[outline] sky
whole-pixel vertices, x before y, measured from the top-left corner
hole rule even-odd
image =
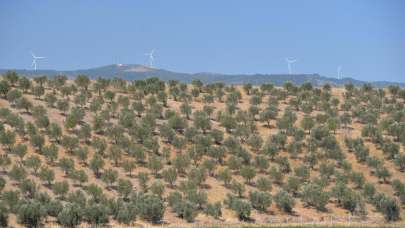
[[[202,1],[176,0],[139,0],[135,1],[125,0],[57,0],[37,0],[0,1],[0,68],[25,69],[31,68],[32,58],[30,52],[48,58],[39,62],[39,69],[73,70],[91,68],[115,63],[148,65],[148,57],[144,54],[155,48],[155,67],[173,71],[193,73],[199,72],[234,73],[288,73],[285,57],[298,59],[292,66],[293,73],[316,73],[336,78],[338,65],[342,65],[342,76],[371,81],[381,80],[405,82],[405,1],[399,0],[326,0],[254,0],[250,1],[236,0],[206,0]]]

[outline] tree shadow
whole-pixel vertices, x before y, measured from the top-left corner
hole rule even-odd
[[[247,217],[249,218],[244,218],[240,220],[248,223],[255,223],[256,221],[257,220],[251,217]]]

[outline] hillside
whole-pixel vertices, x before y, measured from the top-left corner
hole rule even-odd
[[[50,79],[43,77],[28,80],[16,74],[6,74],[0,81],[0,217],[0,224],[8,223],[15,227],[43,225],[47,226],[126,225],[165,225],[169,227],[190,227],[194,225],[205,225],[295,223],[386,224],[403,225],[405,198],[405,90],[394,86],[380,90],[367,85],[360,87],[349,85],[343,88],[326,86],[317,88],[309,83],[298,85],[287,83],[280,87],[270,85],[254,86],[248,84],[235,86],[219,84],[205,84],[197,80],[185,84],[174,81],[166,82],[153,78],[131,82],[116,78],[112,80],[101,78],[94,80],[81,76],[71,80],[61,76]],[[125,68],[127,72],[150,73],[150,69],[138,66]],[[89,71],[76,72],[94,77]],[[115,68],[107,67],[99,70],[105,72]]]
[[[2,74],[9,70],[15,70],[18,74],[32,77],[45,75],[49,77],[53,77],[56,75],[62,74],[66,75],[70,78],[74,78],[78,75],[83,74],[93,79],[101,76],[109,78],[118,77],[127,80],[138,80],[150,77],[157,77],[164,81],[175,80],[185,83],[189,83],[194,79],[198,79],[205,83],[222,82],[228,84],[236,84],[240,85],[250,83],[257,85],[267,83],[271,83],[277,85],[281,85],[287,81],[290,81],[296,85],[300,85],[306,82],[309,82],[316,86],[321,86],[327,83],[332,85],[341,86],[350,83],[357,86],[360,86],[366,83],[370,83],[375,86],[380,87],[385,87],[389,85],[397,85],[405,88],[405,83],[389,82],[385,81],[367,82],[349,78],[338,79],[331,77],[322,76],[318,74],[295,74],[291,75],[287,74],[254,74],[250,75],[236,74],[231,75],[215,73],[197,73],[193,74],[173,72],[168,70],[151,68],[142,65],[134,64],[114,64],[95,68],[69,71],[45,70],[39,70],[35,71],[31,70],[5,69],[0,69],[0,74]]]

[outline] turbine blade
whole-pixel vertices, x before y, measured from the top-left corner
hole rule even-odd
[[[293,63],[297,61],[297,59],[295,59],[285,58],[286,61],[290,63]]]

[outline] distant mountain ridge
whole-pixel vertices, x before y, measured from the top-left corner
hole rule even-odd
[[[38,70],[0,69],[0,75],[9,70],[15,70],[18,74],[30,77],[40,76],[44,75],[51,77],[62,73],[70,78],[73,78],[80,74],[84,74],[93,79],[100,77],[110,78],[117,77],[127,80],[137,80],[149,77],[157,77],[163,80],[177,80],[185,83],[189,83],[194,79],[199,79],[205,83],[222,82],[229,84],[240,84],[249,83],[256,84],[271,83],[277,85],[281,85],[287,81],[290,81],[295,84],[299,85],[305,82],[310,82],[316,86],[320,86],[326,83],[339,86],[350,83],[357,85],[361,85],[368,83],[378,87],[383,87],[391,85],[397,85],[405,88],[405,83],[396,82],[380,81],[369,82],[358,80],[351,78],[344,78],[340,79],[324,76],[317,74],[233,74],[208,73],[206,72],[196,73],[182,73],[153,68],[137,64],[113,64],[94,68],[64,71],[50,70]]]

